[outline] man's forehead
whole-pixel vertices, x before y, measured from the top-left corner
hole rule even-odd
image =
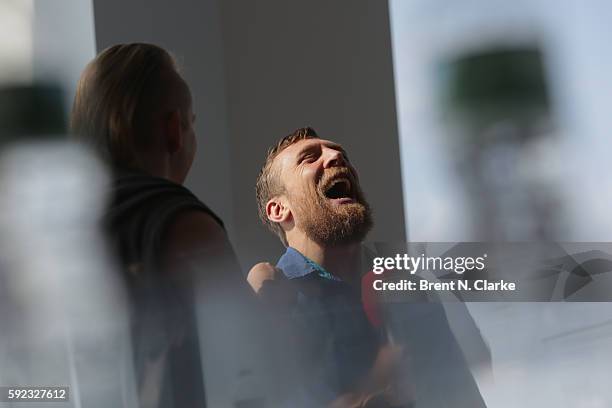
[[[317,138],[312,138],[308,139],[304,139],[292,144],[280,152],[277,158],[280,162],[293,159],[302,152],[310,148],[314,147],[323,146],[328,147],[342,151],[344,151],[341,145],[335,142],[329,140]]]

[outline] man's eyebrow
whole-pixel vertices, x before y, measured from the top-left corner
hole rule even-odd
[[[327,142],[319,144],[313,144],[307,145],[303,147],[297,152],[296,157],[298,161],[303,157],[313,152],[321,150],[321,146],[335,150],[340,152],[348,159],[347,153],[342,146],[336,143],[332,142]]]
[[[303,147],[298,151],[297,156],[298,157],[302,156],[303,155],[320,149],[318,145],[314,145],[310,144],[312,145],[307,145]]]

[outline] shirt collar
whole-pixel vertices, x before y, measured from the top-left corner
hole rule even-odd
[[[288,247],[285,253],[281,257],[277,263],[277,267],[280,268],[288,279],[300,278],[312,273],[316,273],[323,278],[335,281],[341,281],[341,280],[324,269],[324,268],[308,258],[292,247]]]

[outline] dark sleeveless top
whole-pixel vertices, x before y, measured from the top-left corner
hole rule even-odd
[[[185,187],[165,179],[125,170],[116,170],[112,188],[112,201],[106,216],[107,225],[110,229],[111,235],[115,240],[121,261],[132,269],[143,269],[155,273],[159,262],[158,258],[163,244],[164,234],[168,226],[179,213],[190,210],[201,211],[209,215],[223,227],[223,221]]]
[[[166,353],[166,362],[160,386],[161,390],[159,407],[206,407],[197,329],[190,289],[177,287],[160,269],[161,257],[166,231],[178,214],[187,211],[200,211],[209,215],[223,227],[222,221],[186,188],[168,180],[126,170],[115,170],[111,190],[111,201],[105,216],[105,225],[110,240],[120,261],[121,275],[125,283],[130,303],[134,364],[139,388],[148,374],[147,364]],[[176,332],[184,333],[180,341],[176,339]]]

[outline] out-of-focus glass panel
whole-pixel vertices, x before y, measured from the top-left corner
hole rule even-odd
[[[612,215],[608,208],[612,197],[610,148],[612,85],[612,50],[609,45],[612,4],[605,1],[503,0],[389,0],[407,230],[410,241],[513,241],[550,240],[604,242],[612,240]],[[467,305],[492,354],[492,377],[477,373],[483,395],[490,407],[608,407],[612,402],[612,395],[606,383],[604,369],[612,363],[609,310],[605,303],[537,303],[508,305],[483,303]],[[455,334],[469,358],[469,337],[454,326]],[[461,321],[449,310],[449,319],[456,324]]]

